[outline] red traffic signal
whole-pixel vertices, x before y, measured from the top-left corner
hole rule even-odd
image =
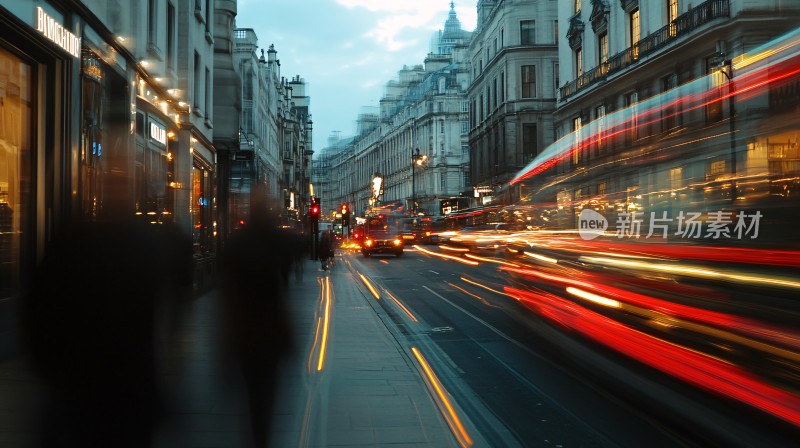
[[[320,210],[319,206],[315,204],[314,206],[313,204],[310,210],[311,215],[316,216],[318,216],[320,212]]]

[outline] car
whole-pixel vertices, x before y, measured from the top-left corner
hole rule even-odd
[[[368,257],[374,254],[383,253],[388,253],[393,254],[398,257],[402,255],[404,250],[405,242],[401,233],[395,229],[389,226],[387,221],[384,218],[379,217],[369,219],[363,228],[363,235],[360,240],[361,250],[364,257]]]
[[[366,234],[363,238],[361,246],[364,257],[368,257],[373,254],[384,253],[391,253],[398,257],[403,255],[405,242],[401,236],[385,230],[374,230]]]

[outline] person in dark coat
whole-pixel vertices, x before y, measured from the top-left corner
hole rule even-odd
[[[157,365],[156,342],[156,315],[169,307],[164,300],[185,300],[185,294],[191,294],[191,238],[174,228],[130,221],[78,223],[65,228],[50,242],[26,292],[24,316],[25,339],[32,366],[46,388],[46,409],[42,423],[43,447],[122,447],[139,448],[151,446],[153,435],[163,414]]]
[[[318,246],[318,258],[321,263],[321,269],[326,270],[328,265],[328,261],[333,259],[334,253],[334,243],[330,231],[324,231],[321,236]]]
[[[287,309],[285,273],[289,270],[296,250],[293,246],[293,240],[286,238],[284,233],[278,229],[278,221],[271,218],[264,200],[254,192],[251,208],[252,214],[248,223],[230,236],[221,254],[221,280],[223,329],[225,349],[233,365],[238,366],[246,388],[250,417],[250,430],[251,446],[259,448],[267,447],[271,424],[272,407],[275,399],[279,368],[292,345]]]

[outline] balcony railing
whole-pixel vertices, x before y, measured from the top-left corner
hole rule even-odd
[[[669,24],[644,38],[625,50],[615,55],[605,62],[584,73],[579,77],[560,88],[560,95],[562,101],[612,74],[637,63],[641,57],[655,52],[675,41],[686,36],[699,27],[715,19],[730,16],[729,0],[708,0],[679,16]]]

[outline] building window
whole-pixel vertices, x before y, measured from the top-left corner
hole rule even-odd
[[[205,18],[206,30],[208,31],[210,30],[211,22],[212,18],[211,17],[212,12],[211,1],[213,0],[206,0],[206,4],[205,13],[206,17]]]
[[[597,130],[596,134],[597,138],[597,144],[596,146],[598,154],[604,152],[606,145],[605,137],[606,127],[606,110],[605,105],[600,105],[595,108],[595,117],[597,126]]]
[[[157,8],[158,0],[148,0],[148,45],[151,47],[155,47],[157,43],[158,35],[157,37],[158,25],[158,13]]]
[[[32,108],[36,102],[30,98],[36,98],[35,91],[42,88],[36,84],[36,70],[15,55],[0,47],[0,77],[2,81],[0,92],[0,261],[0,303],[20,294],[22,285],[26,235],[32,230],[31,223],[35,220],[31,208],[31,197],[36,191],[32,175],[35,159],[31,150],[31,137],[34,133],[36,111]],[[86,120],[93,133],[84,136],[85,147],[96,148],[102,141],[102,122]],[[93,111],[98,112],[102,101],[100,85],[83,77],[93,93]],[[100,169],[101,162],[97,156],[89,166],[80,165],[82,170]],[[93,171],[91,176],[83,177],[83,181],[100,179],[99,173]],[[85,118],[98,118],[98,114]]]
[[[493,100],[495,109],[498,105],[498,87],[497,78],[493,78]]]
[[[521,67],[522,98],[534,98],[536,95],[536,81],[535,66],[531,65],[526,65]]]
[[[535,45],[535,20],[524,20],[520,22],[520,45]]]
[[[674,23],[673,23],[676,19],[678,15],[678,0],[667,0],[667,18],[670,32],[670,36],[674,37],[676,34],[676,27]]]
[[[522,139],[524,160],[525,164],[530,161],[538,154],[538,146],[537,123],[524,123],[522,131],[523,131]]]
[[[442,119],[439,123],[439,132],[440,134],[444,134],[445,132],[445,121],[443,120]]]
[[[167,40],[166,59],[167,71],[174,71],[175,45],[175,7],[169,3],[167,11]]]
[[[553,28],[554,32],[553,37],[553,43],[557,45],[558,41],[559,28],[558,24],[558,20],[555,20],[553,23]]]
[[[709,175],[712,177],[717,177],[722,175],[726,173],[726,164],[725,160],[718,160],[711,162],[709,169]]]
[[[447,191],[447,173],[445,172],[441,172],[440,175],[440,192],[444,192]]]
[[[500,75],[500,101],[503,102],[505,101],[504,90],[504,84],[505,86],[504,79],[504,72],[501,72]]]
[[[628,127],[627,138],[629,144],[637,140],[638,136],[638,109],[637,105],[638,101],[638,92],[631,92],[625,96],[625,103],[628,120]]]
[[[574,138],[572,150],[572,164],[576,166],[580,164],[582,160],[582,153],[580,149],[581,139],[582,132],[581,134],[580,130],[582,127],[582,122],[580,117],[575,117],[572,121],[572,129]]]
[[[678,191],[683,188],[683,167],[677,167],[670,169],[670,188],[673,196],[677,196]]]
[[[194,57],[194,80],[193,78],[194,85],[192,103],[193,108],[199,108],[201,79],[201,61],[199,53],[195,52]]]
[[[706,106],[706,120],[709,122],[715,122],[721,120],[723,117],[722,103],[721,99],[722,95],[722,87],[725,81],[725,75],[718,69],[716,61],[714,57],[706,58],[706,73],[711,76],[708,76],[709,82],[709,100]]]
[[[578,46],[574,51],[574,56],[575,78],[582,76],[583,72],[583,63],[582,48]]]
[[[554,96],[557,97],[558,95],[558,90],[560,86],[560,82],[559,71],[560,70],[558,61],[557,62],[553,64],[553,68],[554,90]]]
[[[662,117],[663,129],[666,131],[671,129],[679,125],[678,115],[679,113],[678,104],[679,98],[675,95],[661,95],[666,99],[666,103],[662,109]],[[677,74],[672,74],[662,79],[662,84],[663,92],[667,92],[677,87]]]
[[[211,111],[212,109],[210,104],[212,96],[212,78],[210,70],[206,66],[204,79],[205,85],[204,110],[206,119],[211,119]]]
[[[195,163],[192,169],[192,183],[190,213],[192,217],[192,237],[195,253],[202,254],[213,251],[213,239],[212,230],[213,230],[211,210],[210,192],[212,192],[210,171],[201,165]]]
[[[600,64],[604,64],[608,61],[609,45],[608,34],[607,32],[603,32],[598,35],[598,59]]]
[[[630,43],[633,48],[633,58],[638,60],[638,43],[641,37],[640,32],[640,13],[638,8],[636,8],[629,13],[629,27]]]
[[[468,133],[468,122],[464,121],[462,121],[461,124],[461,130],[462,134],[464,134]]]

